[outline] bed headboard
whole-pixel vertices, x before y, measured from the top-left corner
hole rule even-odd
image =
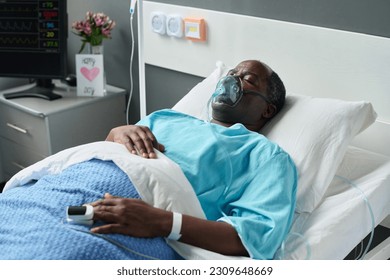
[[[354,140],[354,145],[385,154],[390,155],[388,144],[390,140],[390,38],[381,37],[287,22],[189,7],[158,3],[151,1],[140,1],[139,11],[140,75],[141,107],[146,105],[142,103],[144,76],[144,63],[198,76],[206,77],[214,68],[217,61],[221,61],[230,67],[245,59],[259,59],[268,64],[280,75],[285,83],[288,93],[321,97],[337,98],[347,100],[369,100],[378,114],[378,121]],[[150,17],[153,12],[161,12],[167,15],[179,15],[183,17],[205,18],[207,42],[198,42],[157,34],[152,31]],[[141,114],[146,111],[141,109]]]

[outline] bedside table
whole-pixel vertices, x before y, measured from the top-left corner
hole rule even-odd
[[[77,97],[75,88],[71,88],[58,82],[53,92],[60,94],[62,98],[51,101],[38,98],[27,98],[5,99],[3,95],[9,92],[27,89],[31,85],[0,92],[0,169],[0,182],[8,179],[22,169],[50,155],[67,148],[95,141],[103,141],[113,127],[126,124],[126,90],[107,85],[107,95],[102,97]]]

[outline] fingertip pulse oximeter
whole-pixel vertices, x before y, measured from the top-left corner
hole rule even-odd
[[[92,225],[93,223],[93,216],[94,212],[93,210],[93,206],[91,205],[85,204],[87,205],[79,206],[68,206],[66,210],[67,220],[68,223],[77,224],[88,225]]]

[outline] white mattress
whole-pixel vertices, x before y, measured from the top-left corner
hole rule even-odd
[[[334,259],[343,259],[373,228],[373,221],[365,199],[369,201],[374,217],[374,225],[376,226],[390,214],[390,158],[354,147],[349,147],[345,157],[338,170],[337,175],[333,180],[322,203],[311,214],[297,214],[290,234],[281,253],[283,259]],[[350,180],[351,184],[343,178]]]

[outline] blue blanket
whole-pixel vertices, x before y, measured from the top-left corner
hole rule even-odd
[[[111,161],[94,160],[73,165],[57,175],[47,175],[37,181],[12,189],[0,194],[0,259],[54,259],[58,260],[67,259],[91,259],[95,260],[102,259],[116,260],[121,259],[175,259],[180,258],[173,249],[168,246],[163,238],[137,238],[116,234],[97,235],[89,233],[89,226],[75,225],[66,223],[66,207],[70,205],[80,205],[101,199],[104,194],[108,192],[115,196],[139,198],[138,194],[127,175]]]

